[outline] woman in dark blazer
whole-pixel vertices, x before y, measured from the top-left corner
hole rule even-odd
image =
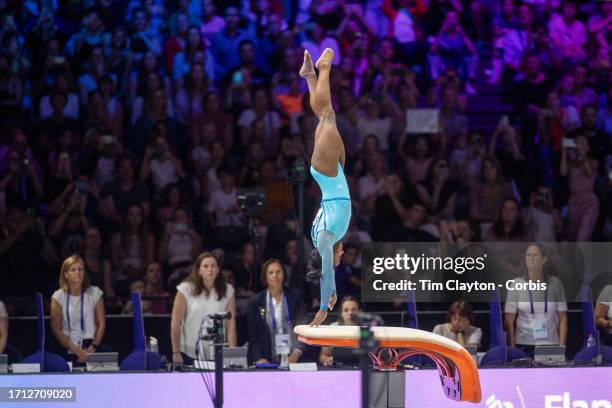
[[[301,322],[303,314],[301,295],[282,286],[287,278],[282,262],[277,259],[269,259],[262,267],[260,277],[262,285],[265,289],[252,297],[249,303],[248,310],[249,350],[249,360],[254,363],[261,363],[280,362],[281,356],[275,353],[275,347],[276,335],[283,334],[289,334],[291,349],[288,359],[289,364],[297,362],[302,354],[303,346],[297,339],[293,332],[293,327]]]

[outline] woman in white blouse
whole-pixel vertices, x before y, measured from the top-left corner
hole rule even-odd
[[[78,362],[85,362],[89,353],[95,353],[100,346],[105,330],[106,323],[103,296],[102,290],[95,286],[91,286],[89,278],[86,271],[85,262],[80,256],[74,255],[65,259],[60,270],[59,283],[59,289],[52,294],[51,311],[51,324],[53,332],[59,343],[67,350],[68,354],[76,355]]]
[[[212,326],[212,321],[205,316],[213,314],[231,313],[231,318],[225,321],[225,327],[226,339],[230,347],[235,347],[237,342],[235,318],[235,299],[233,286],[225,282],[220,273],[219,263],[213,254],[206,252],[196,258],[193,271],[182,283],[177,286],[177,293],[174,301],[171,324],[172,362],[191,364],[195,358],[203,359],[212,357],[201,353],[206,342],[199,342],[199,333],[206,334],[206,329]]]
[[[564,289],[559,279],[546,273],[545,265],[548,260],[544,246],[537,243],[529,245],[525,253],[526,272],[524,276],[515,279],[515,287],[528,282],[540,283],[540,290],[509,290],[505,306],[505,320],[510,346],[522,349],[528,356],[533,357],[535,345],[565,345],[567,336],[567,305]],[[542,283],[546,283],[546,288],[542,288]]]
[[[596,326],[604,332],[603,344],[610,346],[612,346],[612,284],[608,284],[601,291],[597,299],[595,308]]]
[[[447,323],[438,324],[434,328],[433,333],[441,335],[455,341],[464,346],[473,346],[480,347],[482,336],[482,330],[478,327],[473,326],[475,319],[471,305],[463,301],[456,301],[450,307],[447,314]]]

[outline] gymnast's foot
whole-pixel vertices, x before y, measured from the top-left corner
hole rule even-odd
[[[326,48],[323,52],[322,54],[317,61],[315,65],[317,69],[329,69],[334,59],[334,51],[330,48]]]
[[[299,72],[300,77],[304,78],[313,77],[315,76],[315,72],[310,53],[306,50],[305,49],[304,54],[303,64]]]

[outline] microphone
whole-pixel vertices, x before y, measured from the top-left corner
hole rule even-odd
[[[229,311],[225,313],[209,314],[205,316],[213,320],[230,320],[232,317],[231,311],[230,313]]]

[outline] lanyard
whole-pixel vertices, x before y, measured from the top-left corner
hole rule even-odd
[[[531,310],[531,314],[535,314],[533,301],[531,292],[529,289],[530,306]],[[544,302],[545,300],[545,311],[543,312],[547,313],[548,309],[547,299],[547,295],[548,289],[546,289],[545,293],[545,297]]]
[[[272,320],[273,330],[276,334],[277,330],[277,325],[275,315],[274,307],[272,299],[272,297],[269,291],[267,292],[269,306],[268,308],[271,314]],[[285,308],[287,321],[288,323],[288,327],[291,327],[291,317],[290,312],[288,306],[288,302],[285,295],[283,293],[283,299],[282,297],[281,302],[285,304]]]
[[[81,331],[83,332],[85,331],[84,318],[84,294],[82,291],[81,293],[80,311]],[[71,330],[71,326],[69,310],[70,300],[70,294],[68,291],[66,298],[66,314],[68,325],[68,329]]]

